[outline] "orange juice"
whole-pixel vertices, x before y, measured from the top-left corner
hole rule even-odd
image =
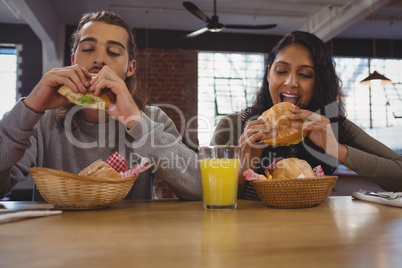
[[[202,177],[202,181],[204,204],[204,208],[214,208],[218,209],[223,208],[236,208],[237,200],[238,175],[239,163],[239,159],[234,159],[225,158],[221,159],[200,159],[200,165]]]

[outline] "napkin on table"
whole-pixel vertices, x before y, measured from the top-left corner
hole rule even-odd
[[[371,202],[387,205],[391,206],[402,207],[402,192],[373,192],[362,190],[360,190],[356,192],[351,193],[353,198]]]
[[[5,209],[1,209],[0,212],[0,224],[23,219],[28,218],[39,217],[55,215],[62,213],[62,211],[60,210],[28,210],[16,211],[12,211]]]

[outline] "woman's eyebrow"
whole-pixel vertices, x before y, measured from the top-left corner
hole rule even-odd
[[[314,70],[315,69],[314,66],[306,65],[302,65],[303,66],[301,67],[310,68]]]
[[[279,64],[290,65],[290,63],[283,61],[279,61],[274,63],[274,64],[278,64],[279,63]],[[314,69],[314,66],[308,65],[303,65],[300,67],[310,68]]]
[[[278,62],[274,62],[274,64],[282,64],[289,65],[289,63],[284,61],[276,61]]]

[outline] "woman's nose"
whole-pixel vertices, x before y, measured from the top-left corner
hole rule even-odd
[[[290,73],[286,79],[285,84],[287,86],[292,87],[296,87],[298,86],[297,75],[295,74]]]

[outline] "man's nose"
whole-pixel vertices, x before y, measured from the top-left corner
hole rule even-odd
[[[95,55],[94,64],[96,64],[98,66],[104,66],[105,64],[105,56],[103,52],[99,52]]]

